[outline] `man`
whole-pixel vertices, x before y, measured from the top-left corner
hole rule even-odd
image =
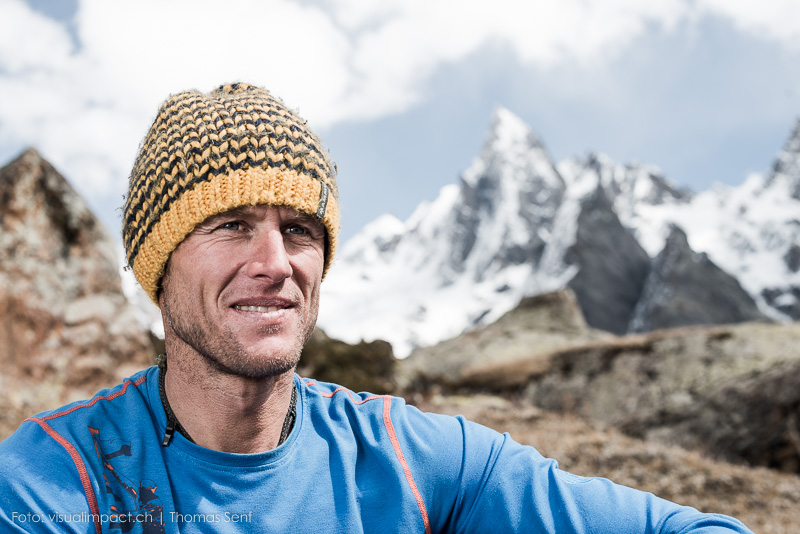
[[[338,196],[333,168],[320,142],[302,120],[263,90],[247,84],[230,84],[207,95],[192,90],[172,96],[162,106],[136,161],[124,210],[123,233],[128,263],[144,289],[160,307],[165,325],[166,355],[159,364],[90,399],[28,419],[0,448],[0,522],[3,532],[568,532],[749,532],[740,522],[724,516],[704,514],[601,479],[582,478],[558,470],[556,463],[496,432],[463,419],[422,413],[397,398],[365,394],[295,376],[294,368],[316,321],[320,284],[334,257],[338,227]]]

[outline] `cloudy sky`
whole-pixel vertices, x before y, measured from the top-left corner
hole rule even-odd
[[[751,172],[766,172],[800,116],[800,3],[796,0],[371,0],[119,0],[0,0],[0,164],[7,163],[27,146],[34,146],[64,174],[116,237],[119,233],[119,207],[136,150],[165,96],[191,87],[207,91],[226,81],[249,81],[266,87],[305,117],[326,143],[338,165],[345,239],[383,212],[405,219],[420,201],[433,199],[443,185],[454,182],[479,151],[495,106],[505,106],[529,123],[556,160],[600,151],[620,162],[638,161],[659,166],[676,183],[700,191],[717,182],[738,185]]]

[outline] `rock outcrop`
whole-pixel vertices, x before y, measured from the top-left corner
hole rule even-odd
[[[753,322],[722,326],[674,328],[636,335],[616,336],[587,327],[573,294],[568,290],[527,299],[495,323],[429,348],[419,349],[400,364],[400,385],[405,395],[424,399],[435,393],[467,395],[489,393],[528,402],[541,409],[578,416],[613,427],[635,437],[698,451],[719,460],[772,468],[800,474],[800,352],[796,351],[800,337],[800,323],[782,324]]]
[[[666,330],[567,349],[550,355],[550,369],[530,379],[522,395],[543,409],[573,413],[614,426],[631,435],[701,451],[718,459],[747,463],[800,473],[800,356],[796,349],[800,336],[800,323],[784,324],[745,323],[740,325]]]
[[[391,345],[387,342],[379,340],[351,345],[339,340],[329,338],[322,330],[317,327],[303,349],[297,372],[302,376],[310,377],[317,380],[336,383],[355,391],[366,391],[378,394],[391,393],[395,387],[395,370],[397,361],[392,352]]]
[[[688,407],[681,414],[667,414],[655,411],[652,416],[631,420],[620,427],[629,435],[678,444],[686,448],[702,451],[724,461],[739,463],[743,460],[752,465],[763,466],[791,473],[800,473],[800,361],[778,364],[766,371],[727,381],[698,402]]]
[[[457,390],[463,387],[495,389],[511,388],[526,383],[529,378],[545,371],[550,367],[549,358],[556,351],[593,341],[614,338],[610,334],[589,328],[586,324],[575,296],[570,289],[524,298],[515,309],[507,313],[494,323],[432,346],[418,349],[400,363],[399,377],[400,387],[405,390],[427,389],[434,386],[449,390]]]
[[[152,361],[152,349],[148,336],[138,325],[134,311],[122,293],[118,268],[113,242],[103,227],[63,177],[32,148],[0,170],[0,334],[0,379],[7,420],[14,413],[30,415],[34,412],[93,394],[97,389],[111,385]]]

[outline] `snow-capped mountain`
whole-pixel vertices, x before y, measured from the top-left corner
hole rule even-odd
[[[736,189],[719,186],[699,194],[677,188],[655,167],[635,164],[621,165],[598,153],[555,164],[530,128],[509,110],[497,108],[482,152],[462,175],[459,184],[446,185],[434,201],[422,203],[406,222],[385,214],[345,243],[324,284],[319,324],[330,335],[351,342],[381,338],[391,342],[397,356],[404,357],[416,346],[431,345],[479,325],[492,323],[526,296],[571,286],[590,325],[621,334],[628,330],[635,310],[651,309],[642,299],[654,294],[650,269],[675,225],[684,231],[693,252],[705,253],[710,261],[737,279],[762,312],[775,319],[800,319],[800,122],[768,177],[752,176]],[[712,317],[714,313],[699,313],[699,317]]]
[[[547,244],[553,241],[554,220],[567,187],[546,151],[527,125],[507,110],[498,109],[483,152],[462,175],[461,184],[444,186],[435,202],[421,204],[405,223],[387,215],[371,223],[345,244],[323,286],[324,297],[319,322],[324,329],[343,339],[382,338],[392,342],[396,354],[405,355],[415,346],[432,344],[442,339],[457,335],[469,326],[494,321],[529,292],[529,280],[541,264],[552,260],[544,257]],[[560,278],[547,281],[551,290],[561,286],[570,278],[559,263],[552,271]]]

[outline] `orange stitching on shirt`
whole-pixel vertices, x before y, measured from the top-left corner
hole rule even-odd
[[[415,482],[409,466],[405,459],[391,420],[390,410],[391,406],[391,396],[384,396],[383,418],[384,423],[397,456],[403,468],[407,480],[411,488],[411,490],[416,500],[422,516],[426,534],[431,534],[431,528],[429,519],[426,508],[421,495]]]
[[[43,419],[33,417],[26,420],[36,422],[49,435],[61,445],[68,453],[71,457],[75,465],[79,475],[89,507],[93,517],[95,528],[97,534],[102,534],[99,510],[97,499],[91,484],[87,469],[79,453],[71,443],[48,425]]]
[[[66,415],[78,409],[92,406],[97,402],[101,400],[112,400],[122,395],[124,395],[129,385],[133,385],[137,387],[146,381],[146,376],[141,376],[136,382],[132,382],[129,380],[124,381],[122,389],[110,395],[101,397],[95,397],[88,403],[75,406],[67,410],[50,415],[40,419],[40,420],[45,421]],[[36,418],[29,418],[29,420],[39,420]]]

